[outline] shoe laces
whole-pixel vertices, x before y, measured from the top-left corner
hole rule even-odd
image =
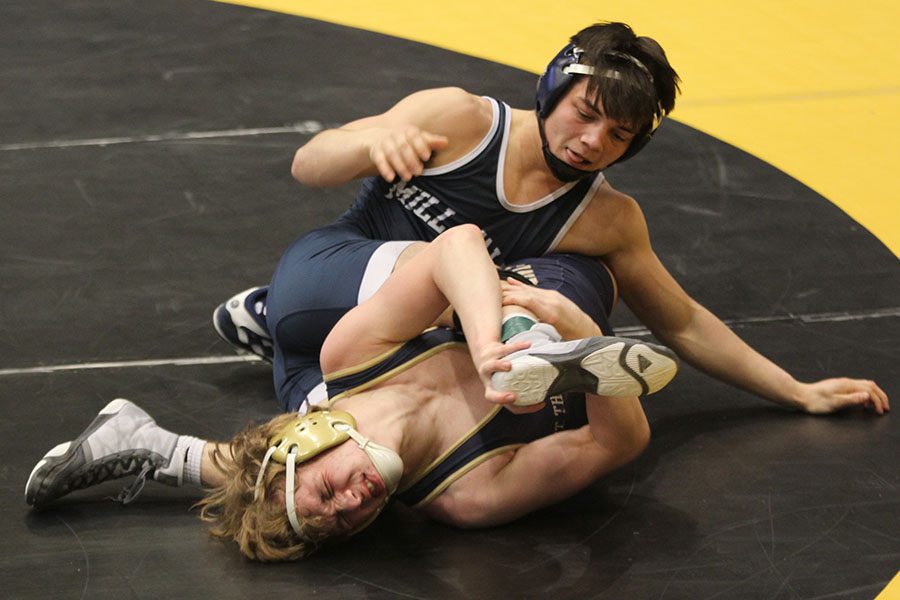
[[[111,499],[123,505],[128,505],[142,492],[147,478],[155,469],[154,465],[149,461],[144,464],[134,481],[123,488],[117,496]]]
[[[64,486],[63,493],[86,488],[111,479],[117,479],[138,472],[138,478],[123,490],[114,500],[127,504],[133,500],[141,491],[146,477],[154,472],[158,465],[150,452],[135,452],[131,451],[114,455],[99,463],[95,462],[84,468]]]

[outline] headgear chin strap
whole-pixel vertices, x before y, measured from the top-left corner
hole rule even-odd
[[[334,410],[313,412],[292,420],[270,438],[270,446],[263,459],[254,489],[254,501],[259,497],[269,460],[286,465],[285,502],[288,519],[294,532],[299,536],[303,535],[297,515],[294,495],[295,489],[296,465],[310,460],[322,453],[352,438],[369,457],[385,484],[387,495],[385,501],[372,518],[351,533],[355,533],[367,526],[387,503],[388,499],[396,490],[403,472],[403,461],[396,452],[361,435],[356,429],[356,421],[349,413]]]
[[[542,150],[545,160],[554,176],[563,181],[572,181],[589,176],[596,172],[577,169],[553,155],[549,150],[543,126],[543,122],[552,111],[579,75],[596,75],[596,67],[580,63],[584,50],[570,43],[560,51],[548,65],[544,73],[539,79],[536,92],[536,105],[538,121],[542,142]],[[622,162],[634,156],[649,142],[663,118],[663,108],[658,106],[650,123],[635,135],[624,154],[612,164]],[[609,50],[603,55],[614,60],[624,61],[632,64],[644,73],[652,85],[653,77],[646,65],[632,55],[621,51]],[[601,72],[602,76],[614,79],[621,79],[621,73],[612,67]]]
[[[564,182],[573,182],[590,176],[597,172],[597,170],[589,171],[576,168],[555,156],[549,148],[549,144],[545,133],[543,120],[538,116],[538,127],[542,143],[541,148],[545,162],[555,178]]]

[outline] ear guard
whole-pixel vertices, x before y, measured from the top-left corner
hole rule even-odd
[[[295,464],[308,461],[325,451],[350,439],[348,428],[355,429],[357,425],[353,416],[343,411],[332,410],[312,412],[290,422],[269,439],[270,449],[274,448],[270,459],[281,464],[287,464],[288,455],[293,453]]]
[[[594,75],[596,70],[593,66],[580,63],[584,50],[570,43],[560,51],[548,65],[544,73],[539,79],[536,92],[536,107],[539,120],[544,120],[550,113],[579,75]],[[615,163],[622,162],[636,155],[651,139],[662,120],[662,110],[660,107],[654,114],[651,122],[635,135],[625,153]],[[644,64],[632,55],[622,52],[610,50],[604,53],[606,57],[630,62],[646,74],[652,84],[653,76]],[[607,77],[617,78],[621,75],[612,68],[602,74]]]
[[[573,44],[569,44],[560,51],[548,65],[544,73],[539,79],[536,94],[536,103],[538,115],[542,119],[547,117],[565,92],[572,83],[577,75],[588,75],[593,74],[594,70],[592,66],[580,64],[582,50]]]
[[[343,411],[331,410],[311,412],[290,421],[269,439],[270,446],[263,459],[254,489],[254,500],[258,499],[262,488],[266,470],[270,460],[285,465],[285,502],[288,519],[293,530],[298,536],[304,537],[296,512],[295,494],[296,484],[296,465],[310,460],[330,449],[350,439],[354,440],[370,459],[385,483],[388,497],[371,519],[352,532],[351,535],[367,526],[386,504],[388,499],[396,490],[403,472],[403,461],[397,453],[362,436],[356,429],[357,424],[353,416]]]
[[[292,528],[299,537],[303,535],[297,515],[294,495],[297,464],[307,461],[351,438],[349,431],[357,426],[355,420],[349,413],[341,411],[319,411],[310,413],[291,421],[269,439],[270,446],[262,462],[254,490],[254,500],[258,499],[267,467],[270,460],[286,465],[285,500],[287,516]]]

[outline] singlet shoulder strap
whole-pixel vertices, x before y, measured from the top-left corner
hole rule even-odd
[[[467,154],[445,165],[438,167],[423,170],[423,176],[430,176],[441,175],[452,172],[463,167],[479,157],[497,136],[501,124],[506,122],[506,117],[509,113],[509,106],[485,95],[484,98],[490,101],[492,108],[492,122],[488,131],[475,147],[470,150]],[[506,130],[508,126],[501,129]]]

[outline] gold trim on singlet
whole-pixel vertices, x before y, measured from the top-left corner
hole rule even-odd
[[[403,486],[397,493],[404,492],[416,484],[439,464],[445,460],[450,454],[454,452],[463,444],[484,427],[487,423],[491,421],[503,407],[499,405],[492,408],[492,410],[475,425],[472,429],[438,457],[426,466],[415,473],[409,483]]]
[[[517,449],[527,444],[521,443],[517,443],[500,447],[480,455],[459,468],[447,477],[437,486],[422,500],[413,506],[413,508],[422,508],[431,502],[457,480],[481,464],[489,459],[512,450]]]
[[[398,374],[447,349],[455,347],[466,348],[465,342],[455,341],[442,343],[427,350],[379,376],[329,398],[329,404],[332,404],[338,400],[366,390],[397,375]],[[328,382],[344,376],[355,374],[373,366],[382,360],[385,360],[398,351],[401,345],[374,359],[353,367],[349,367],[325,376],[323,381]]]
[[[396,353],[402,348],[404,344],[397,344],[386,351],[362,363],[348,367],[343,368],[328,374],[323,374],[323,379],[326,383],[345,376],[354,374],[371,367],[386,360]]]

